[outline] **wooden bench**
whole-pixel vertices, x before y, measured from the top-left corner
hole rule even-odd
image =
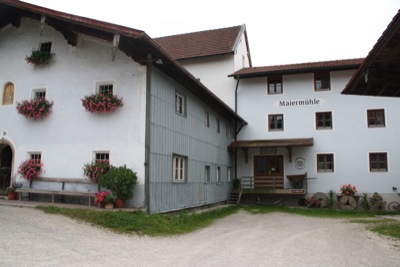
[[[19,195],[20,202],[22,198],[22,193],[30,193],[43,194],[47,194],[52,196],[52,203],[54,203],[54,196],[57,195],[80,196],[88,197],[88,203],[91,207],[91,198],[95,196],[99,191],[99,187],[96,182],[84,179],[74,179],[52,178],[41,178],[37,177],[29,182],[29,187],[22,187],[15,190]],[[65,184],[78,184],[82,185],[86,184],[96,188],[96,190],[92,192],[88,191],[65,190]],[[33,188],[33,184],[38,182],[42,183],[45,185],[53,189],[41,189]]]

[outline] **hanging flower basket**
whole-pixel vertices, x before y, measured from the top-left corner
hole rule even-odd
[[[106,113],[110,113],[123,106],[123,98],[119,98],[118,96],[111,94],[93,94],[89,96],[86,96],[82,99],[81,99],[83,107],[89,112]]]
[[[35,178],[41,173],[43,164],[41,160],[29,159],[31,160],[27,160],[22,163],[21,164],[18,169],[18,174],[19,174],[24,178],[30,181],[31,180]]]
[[[33,49],[30,56],[26,56],[25,60],[26,60],[28,64],[32,64],[35,66],[39,66],[48,64],[50,60],[55,54],[53,53]]]
[[[41,119],[51,114],[52,112],[53,101],[49,101],[43,98],[39,98],[41,99],[25,100],[21,102],[17,102],[17,106],[16,106],[18,113],[26,117],[26,118]]]

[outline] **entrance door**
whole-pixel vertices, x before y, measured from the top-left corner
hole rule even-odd
[[[12,155],[12,150],[10,146],[6,145],[0,145],[0,191],[5,191],[6,188],[10,186],[11,182],[11,175]]]
[[[283,189],[283,155],[270,155],[268,156],[254,156],[254,187],[259,189],[266,188]]]

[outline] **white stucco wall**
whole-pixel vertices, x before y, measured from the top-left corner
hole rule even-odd
[[[314,92],[313,73],[283,76],[283,94],[267,95],[267,78],[241,79],[238,98],[238,112],[248,123],[239,134],[238,140],[278,139],[314,137],[314,143],[312,147],[293,148],[292,157],[292,162],[289,162],[287,148],[278,149],[277,154],[284,155],[284,175],[297,174],[307,172],[309,177],[318,178],[309,182],[310,192],[326,192],[332,189],[337,192],[343,183],[351,183],[358,187],[360,193],[365,192],[371,193],[376,192],[387,194],[393,193],[392,186],[400,187],[400,168],[397,164],[400,160],[400,143],[396,135],[400,132],[399,100],[394,98],[353,96],[339,94],[351,78],[353,71],[331,72],[331,91],[323,92]],[[369,152],[387,152],[388,162],[388,172],[369,172]],[[385,109],[386,128],[368,128],[367,121],[367,109]],[[334,172],[330,173],[317,172],[316,162],[318,153],[334,153]],[[260,154],[259,149],[249,150],[249,164],[244,162],[243,153],[239,150],[239,157],[238,176],[253,176],[253,156]],[[315,121],[315,112],[331,111],[333,118],[333,130],[316,130]],[[268,114],[284,114],[284,131],[268,132]],[[320,99],[320,105],[279,107],[279,101],[298,100],[302,99]],[[306,167],[302,169],[296,169],[294,160],[298,157],[303,157],[306,161]]]
[[[76,47],[70,46],[60,33],[46,25],[40,37],[40,23],[27,19],[23,19],[20,27],[16,28],[9,25],[0,31],[0,86],[2,90],[7,82],[12,82],[15,87],[14,106],[0,106],[0,138],[10,143],[15,148],[13,175],[17,172],[19,164],[28,158],[28,152],[41,152],[44,164],[42,177],[71,178],[83,178],[83,164],[92,161],[94,152],[109,152],[111,164],[117,166],[126,165],[138,173],[138,184],[136,188],[134,200],[130,203],[141,208],[144,204],[144,159],[146,70],[119,50],[114,63],[111,59],[112,44],[82,35],[78,35],[78,43]],[[96,82],[114,82],[114,93],[123,98],[124,106],[111,114],[93,114],[85,111],[80,101],[83,97],[96,92]],[[31,98],[32,89],[46,88],[46,99],[54,101],[53,114],[42,120],[34,121],[17,114],[16,103]],[[52,51],[55,55],[49,65],[36,68],[26,63],[25,57],[42,42],[52,41]]]
[[[234,72],[235,72],[243,68],[251,67],[250,66],[248,51],[248,47],[247,46],[244,31],[240,36],[235,52],[234,61]]]

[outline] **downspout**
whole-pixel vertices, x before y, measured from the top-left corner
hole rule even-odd
[[[145,126],[145,160],[144,164],[145,168],[145,207],[149,213],[151,212],[150,207],[150,146],[151,142],[150,138],[151,124],[151,85],[152,63],[152,55],[149,53],[147,56],[146,82],[146,103]]]
[[[240,77],[238,77],[238,78],[235,90],[235,115],[239,115],[237,113],[237,104],[238,100],[237,95],[240,79]],[[234,172],[235,174],[234,178],[237,178],[237,150],[235,147],[234,154],[234,162],[235,168]],[[234,131],[234,142],[238,141],[237,140],[237,135],[239,131],[235,130],[237,129],[237,119],[235,119],[235,121],[234,126],[235,124]],[[243,124],[243,122],[241,126],[242,128]]]

